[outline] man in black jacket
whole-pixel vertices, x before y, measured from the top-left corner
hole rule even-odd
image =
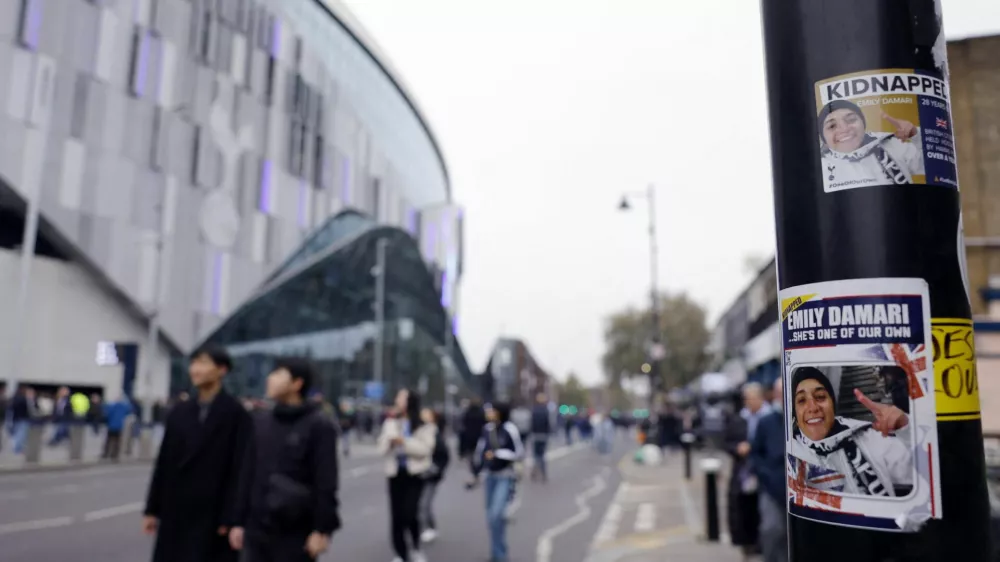
[[[244,562],[312,562],[329,548],[330,535],[340,527],[338,511],[338,465],[337,432],[333,420],[314,404],[305,399],[313,378],[312,367],[304,360],[289,358],[279,360],[267,380],[267,395],[276,402],[273,410],[260,412],[254,419],[255,439],[240,479],[240,499],[237,509],[237,524],[230,533],[230,543],[234,549],[245,550]]]
[[[532,470],[532,479],[540,478],[543,482],[547,481],[546,455],[549,436],[552,432],[551,416],[548,406],[548,401],[545,393],[539,393],[531,417],[531,433],[533,441],[533,456],[534,464]]]
[[[252,426],[250,417],[238,401],[223,390],[221,381],[231,368],[231,359],[223,348],[205,347],[192,354],[189,369],[190,378],[197,391],[197,399],[179,403],[167,417],[164,435],[149,488],[143,521],[144,532],[157,535],[153,562],[235,562],[239,554],[231,549],[227,540],[228,529],[234,524],[234,511],[240,463],[251,440]]]
[[[484,428],[486,424],[485,412],[481,402],[475,398],[468,406],[463,414],[462,421],[462,431],[459,437],[459,456],[464,460],[472,460],[471,457],[475,450]]]

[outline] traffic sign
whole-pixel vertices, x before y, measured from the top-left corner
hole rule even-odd
[[[371,381],[365,383],[364,392],[366,398],[370,400],[378,401],[382,400],[384,393],[384,385],[380,382]]]

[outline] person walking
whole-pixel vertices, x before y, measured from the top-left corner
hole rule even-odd
[[[197,391],[197,399],[178,402],[167,416],[164,435],[153,471],[142,522],[144,533],[157,535],[152,562],[235,562],[239,554],[230,547],[227,534],[234,525],[240,470],[252,438],[252,422],[250,416],[238,401],[223,390],[222,381],[232,368],[232,360],[224,349],[212,346],[197,349],[191,356],[188,375]]]
[[[477,486],[481,472],[486,472],[485,489],[485,503],[490,539],[490,550],[491,562],[509,562],[506,532],[508,514],[507,509],[516,492],[515,486],[517,477],[515,465],[525,457],[522,442],[516,426],[510,422],[510,408],[508,404],[496,403],[487,412],[488,422],[478,443],[473,459],[473,479],[466,487],[471,489]]]
[[[432,456],[432,467],[425,475],[419,507],[419,519],[422,530],[420,542],[429,543],[437,539],[438,531],[433,511],[433,502],[450,460],[450,455],[446,440],[446,419],[442,413],[426,408],[420,413],[424,424],[434,424],[437,428],[436,440]]]
[[[10,404],[10,419],[13,443],[13,453],[22,454],[25,448],[31,423],[40,416],[34,387],[19,386]]]
[[[106,421],[107,431],[101,458],[115,462],[120,460],[122,433],[125,428],[127,419],[132,416],[133,407],[126,396],[123,394],[116,399],[106,401],[103,406],[103,415]]]
[[[463,414],[461,423],[462,429],[459,438],[459,455],[463,460],[467,460],[471,462],[473,454],[486,424],[486,419],[484,409],[482,403],[475,399],[469,403]]]
[[[52,447],[56,446],[69,439],[69,426],[73,421],[75,417],[70,402],[70,391],[68,387],[63,386],[58,389],[52,417],[55,424],[55,429],[49,441],[48,446]]]
[[[533,463],[531,474],[531,479],[547,482],[547,474],[546,457],[549,438],[553,431],[547,396],[543,393],[539,393],[536,398],[536,403],[531,412],[531,424]]]
[[[786,480],[786,468],[784,402],[782,380],[779,376],[774,385],[773,411],[759,419],[750,451],[750,461],[760,486],[759,501],[759,512],[760,516],[759,537],[764,562],[788,562],[786,515],[785,505],[787,501]]]
[[[385,471],[388,481],[388,491],[390,506],[391,540],[396,556],[393,562],[426,562],[427,558],[420,549],[420,530],[418,518],[418,511],[423,485],[423,475],[432,467],[432,457],[436,442],[437,428],[432,424],[425,424],[420,415],[420,400],[418,395],[405,388],[396,394],[394,408],[386,418],[377,441],[377,449],[385,458]]]
[[[254,416],[254,437],[246,459],[242,464],[234,527],[228,532],[231,548],[244,551],[243,562],[312,562],[328,549],[331,537],[341,524],[338,512],[338,463],[336,422],[316,403],[305,398],[315,378],[311,364],[301,358],[280,358],[267,379],[267,397],[275,402],[273,409],[257,411]]]

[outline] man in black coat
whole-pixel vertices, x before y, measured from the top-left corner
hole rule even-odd
[[[340,527],[338,508],[338,458],[336,421],[317,404],[304,399],[314,378],[310,363],[296,358],[279,359],[267,382],[267,396],[275,401],[274,410],[258,412],[254,418],[255,436],[241,475],[236,524],[230,532],[230,542],[233,548],[244,551],[244,562],[312,562],[328,549],[331,534]]]
[[[234,524],[240,466],[252,437],[252,422],[250,416],[238,401],[222,389],[222,380],[232,367],[231,359],[225,349],[205,346],[192,354],[188,370],[198,398],[178,403],[170,412],[165,423],[165,432],[150,484],[143,522],[144,532],[157,535],[152,562],[236,562],[239,554],[229,546],[228,531]]]
[[[464,459],[471,460],[472,455],[475,450],[486,423],[485,411],[481,403],[477,400],[473,400],[463,414],[462,423],[462,431],[459,437],[459,456]]]

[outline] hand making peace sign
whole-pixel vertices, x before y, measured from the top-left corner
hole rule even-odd
[[[859,389],[855,389],[854,393],[859,402],[875,415],[875,420],[872,427],[887,437],[890,433],[903,428],[908,424],[908,416],[899,407],[874,402],[862,393]]]
[[[904,142],[917,135],[918,129],[913,123],[905,120],[895,118],[883,111],[882,114],[882,118],[886,120],[896,128],[895,136]]]

